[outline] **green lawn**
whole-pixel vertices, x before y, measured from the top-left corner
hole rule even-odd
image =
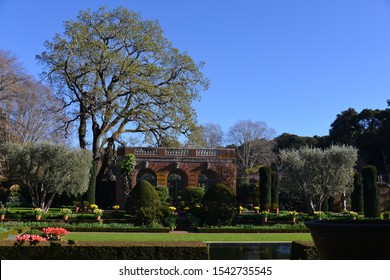
[[[71,232],[67,237],[68,240],[87,241],[137,241],[141,242],[150,241],[158,242],[193,241],[267,241],[312,241],[310,233],[270,233],[272,234],[264,233],[260,234],[246,233],[233,234],[229,233],[190,233],[186,234],[164,233],[122,233],[80,232]]]

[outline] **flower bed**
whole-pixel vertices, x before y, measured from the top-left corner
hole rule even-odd
[[[46,227],[63,228],[68,231],[77,232],[160,232],[162,233],[169,232],[170,229],[167,227],[137,227],[132,224],[116,223],[109,224],[89,223],[75,223],[53,222],[44,221],[42,222],[6,222],[1,225],[3,226],[12,228],[25,226],[35,230],[40,230]]]

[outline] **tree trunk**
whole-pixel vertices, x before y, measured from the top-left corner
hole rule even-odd
[[[304,197],[305,206],[308,214],[311,215],[315,210],[315,209],[312,199],[310,198],[305,194]]]
[[[54,199],[55,195],[55,193],[51,193],[50,192],[49,197],[48,201],[45,204],[44,208],[42,208],[46,213],[49,209]]]
[[[86,149],[86,131],[87,123],[86,110],[84,106],[80,103],[80,120],[78,132],[79,140],[79,145],[81,149]]]

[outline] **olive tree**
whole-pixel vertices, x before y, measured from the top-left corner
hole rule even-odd
[[[189,55],[178,50],[164,36],[161,28],[157,21],[143,20],[140,15],[123,7],[112,10],[101,8],[96,11],[88,10],[80,12],[76,20],[69,20],[64,23],[64,30],[62,34],[56,34],[52,40],[45,43],[46,51],[36,57],[45,68],[42,77],[54,87],[64,102],[64,108],[72,116],[68,123],[77,123],[79,144],[80,148],[87,148],[87,135],[91,137],[93,160],[99,162],[97,173],[98,178],[108,165],[110,157],[104,153],[113,154],[115,150],[115,143],[121,144],[124,135],[143,135],[146,139],[155,143],[162,139],[181,134],[188,135],[196,126],[196,114],[192,105],[193,101],[198,100],[200,91],[207,89],[208,81],[201,72],[202,63],[195,63]]]
[[[23,144],[10,143],[5,146],[7,160],[9,180],[27,189],[31,197],[33,206],[41,208],[47,212],[55,196],[65,193],[72,195],[84,194],[87,190],[90,176],[92,157],[90,151],[79,149],[71,149],[61,145],[56,145],[44,143],[34,144],[33,143]]]
[[[306,208],[309,213],[320,210],[324,201],[328,197],[334,197],[342,195],[344,197],[350,195],[353,190],[354,167],[357,160],[357,149],[350,146],[340,146],[334,145],[326,149],[306,147],[302,147],[298,149],[289,149],[281,150],[279,154],[280,158],[280,168],[284,185],[284,191],[288,193],[299,193],[304,200]]]

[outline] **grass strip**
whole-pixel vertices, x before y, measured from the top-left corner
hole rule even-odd
[[[311,235],[308,233],[263,233],[259,234],[237,233],[182,233],[184,234],[176,233],[131,233],[87,232],[70,232],[67,238],[68,240],[87,241],[105,241],[109,242],[114,241],[121,241],[144,242],[148,241],[157,242],[180,242],[199,241],[203,242],[212,241],[236,241],[240,242],[261,241],[265,242],[270,241],[312,241]]]

